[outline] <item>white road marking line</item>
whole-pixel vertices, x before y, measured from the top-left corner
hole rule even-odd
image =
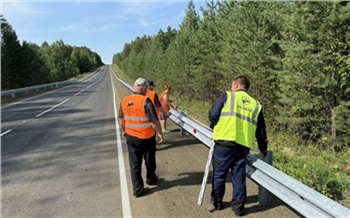
[[[13,130],[9,129],[11,130],[8,130],[3,133],[1,133],[0,137],[1,137],[11,132]]]
[[[87,89],[85,88],[83,89],[74,95],[75,96],[77,96],[81,93]]]
[[[63,104],[69,100],[69,98],[65,100],[58,104],[43,112],[35,116],[38,117],[39,117],[48,112],[59,106]]]
[[[124,163],[124,159],[123,154],[121,136],[120,131],[120,127],[118,121],[118,114],[116,104],[115,89],[113,84],[113,80],[111,77],[111,81],[113,90],[113,99],[114,105],[115,121],[116,131],[117,143],[118,153],[119,165],[120,179],[121,189],[122,205],[123,213],[123,217],[132,217],[130,205],[130,201],[128,192],[128,188]]]
[[[74,95],[75,96],[77,96],[83,92],[87,89],[88,89],[92,86],[96,84],[96,83],[102,79],[102,75],[97,81],[85,88]]]

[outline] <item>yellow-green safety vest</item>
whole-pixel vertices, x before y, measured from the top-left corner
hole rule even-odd
[[[256,132],[258,116],[262,108],[259,102],[254,99],[248,94],[244,91],[238,91],[234,92],[230,91],[227,91],[227,100],[224,105],[221,111],[220,117],[218,122],[215,126],[213,132],[213,139],[216,140],[234,141],[235,142],[246,147],[251,148],[252,145],[255,138],[255,132]]]

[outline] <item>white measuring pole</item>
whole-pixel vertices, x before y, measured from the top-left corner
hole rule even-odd
[[[202,205],[202,203],[204,195],[207,182],[209,173],[212,160],[214,148],[215,142],[214,144],[214,140],[213,143],[211,145],[207,161],[204,175],[203,179],[199,196],[198,201],[198,205]]]

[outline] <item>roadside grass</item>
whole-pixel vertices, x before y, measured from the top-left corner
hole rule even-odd
[[[69,81],[79,80],[80,79],[86,77],[86,78],[90,77],[93,73],[94,72],[89,72],[81,74],[80,74],[76,76],[69,79]]]
[[[303,145],[297,140],[286,133],[272,133],[267,136],[269,136],[269,149],[273,151],[274,155],[273,163],[274,167],[289,175],[295,179],[349,208],[350,206],[350,168],[349,164],[350,156],[350,149],[341,153],[335,153],[330,150],[321,150],[315,145],[311,144],[307,145]]]
[[[119,68],[117,65],[113,64],[111,65],[115,73],[124,81],[131,85],[134,83],[133,79],[132,79],[120,69]]]
[[[175,105],[178,106],[178,110],[183,111],[185,111],[188,115],[189,117],[198,121],[207,126],[209,126],[208,113],[211,106],[208,102],[203,102],[193,101],[189,99],[183,98],[176,98],[176,100],[174,102]]]

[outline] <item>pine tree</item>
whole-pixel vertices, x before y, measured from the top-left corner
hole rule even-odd
[[[13,30],[11,25],[7,22],[5,18],[1,14],[1,72],[1,85],[2,90],[13,89],[22,87],[20,82],[21,76],[23,72],[22,51],[21,46],[15,31]]]
[[[288,127],[293,134],[297,135],[302,139],[324,142],[326,147],[330,144],[329,137],[337,139],[337,131],[346,135],[346,131],[340,127],[346,122],[339,123],[339,118],[345,116],[349,116],[349,112],[345,110],[349,98],[346,92],[349,82],[349,70],[347,62],[349,55],[349,48],[346,35],[349,31],[349,13],[340,13],[345,11],[349,12],[349,7],[345,4],[337,2],[297,2],[292,5],[293,11],[288,18],[287,28],[284,34],[284,42],[281,46],[285,52],[284,65],[284,69],[280,78],[281,83],[280,90],[281,115],[279,120],[281,124]]]
[[[187,93],[189,96],[193,95],[193,84],[194,79],[192,67],[194,62],[195,62],[196,52],[195,35],[199,28],[199,17],[196,11],[192,0],[190,0],[187,7],[184,19],[180,25],[180,28],[176,37],[169,47],[167,51],[167,59],[168,67],[165,73],[167,76],[163,78],[165,82],[171,83],[175,91],[181,94]]]

